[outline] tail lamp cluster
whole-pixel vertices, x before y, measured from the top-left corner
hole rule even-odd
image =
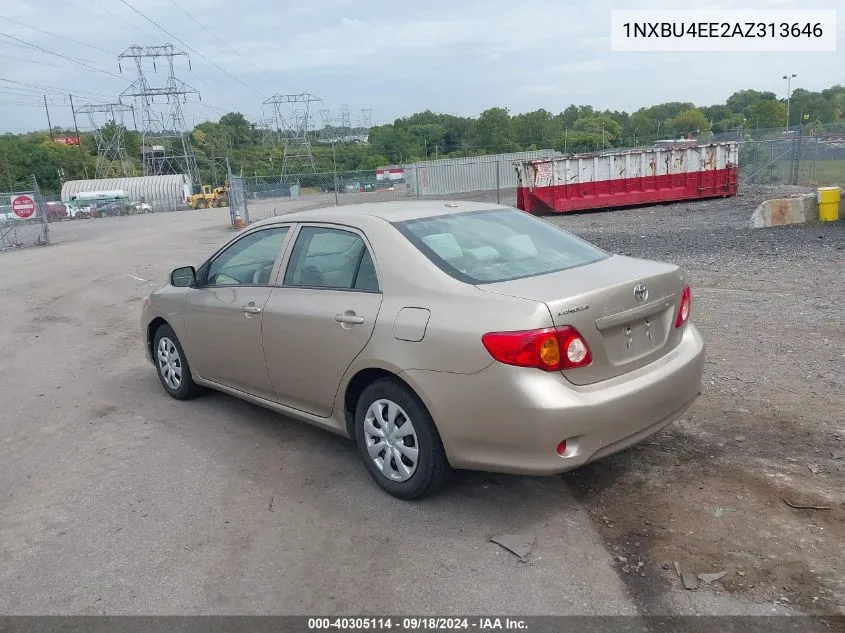
[[[684,288],[678,314],[675,325],[676,329],[682,327],[689,319],[691,308],[691,288],[688,283]]]
[[[495,360],[504,364],[539,369],[550,372],[574,369],[591,365],[592,355],[588,343],[575,327],[568,325],[563,326],[530,330],[495,332],[487,333],[482,336],[483,345]],[[685,284],[675,324],[676,329],[682,327],[689,319],[691,308],[691,287]]]
[[[488,333],[482,336],[482,343],[494,359],[502,363],[516,366],[536,368],[546,371],[558,371],[586,366],[592,362],[592,355],[586,341],[574,327],[566,325],[558,327],[518,331]]]

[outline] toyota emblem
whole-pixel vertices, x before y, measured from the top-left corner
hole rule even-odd
[[[645,302],[648,298],[648,289],[646,285],[641,283],[634,286],[634,295],[636,300],[640,302]]]

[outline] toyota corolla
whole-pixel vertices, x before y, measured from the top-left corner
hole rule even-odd
[[[431,493],[447,480],[453,468],[533,475],[558,474],[630,447],[675,421],[699,395],[706,346],[690,319],[692,297],[686,274],[676,265],[610,254],[550,223],[512,208],[482,203],[433,201],[366,204],[298,212],[257,222],[235,236],[200,265],[180,267],[144,302],[142,325],[145,347],[166,393],[185,400],[213,388],[354,439],[369,475],[389,493],[406,500]]]

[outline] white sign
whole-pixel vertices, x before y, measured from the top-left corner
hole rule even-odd
[[[717,9],[679,10],[611,10],[611,51],[670,52],[835,52],[837,35],[836,10],[721,10]]]

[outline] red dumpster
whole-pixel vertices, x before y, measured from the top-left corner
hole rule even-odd
[[[717,197],[735,196],[738,188],[738,146],[734,141],[690,146],[686,144],[625,151],[515,162],[518,177],[517,208],[533,213],[555,213]]]

